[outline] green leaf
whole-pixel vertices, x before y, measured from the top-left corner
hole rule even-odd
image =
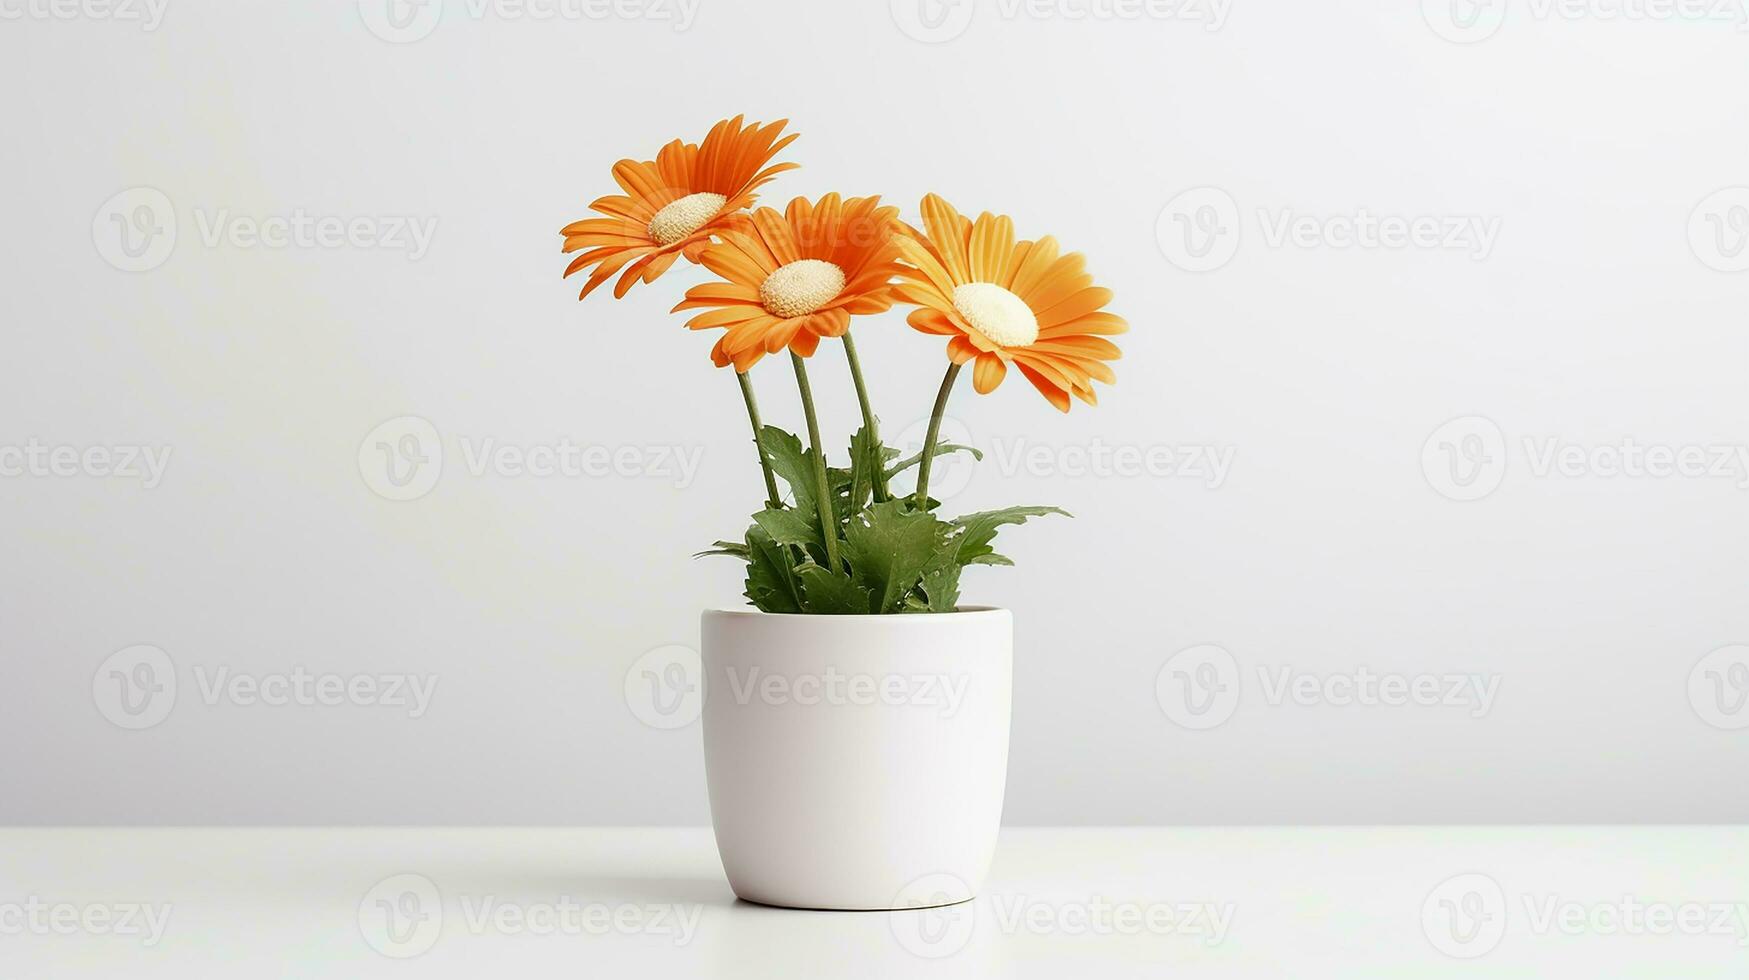
[[[858,429],[852,438],[850,448],[851,466],[849,472],[849,482],[846,514],[859,512],[868,505],[872,497],[877,476],[880,472],[887,452],[886,448],[875,443],[866,426]]]
[[[937,444],[934,455],[938,457],[956,452],[968,452],[978,461],[982,461],[983,456],[982,452],[974,447],[955,444]],[[886,471],[889,478],[898,474],[920,463],[923,455],[921,450]],[[887,450],[890,458],[897,455],[897,450]]]
[[[761,430],[760,446],[767,456],[775,473],[789,486],[796,510],[804,520],[817,523],[818,507],[812,451],[804,448],[799,437],[769,424]]]
[[[910,591],[916,587],[923,571],[938,560],[940,551],[947,546],[949,526],[928,514],[911,510],[906,501],[894,500],[874,505],[850,521],[847,527],[844,554],[855,582],[869,591],[873,597],[872,611],[883,613],[896,610]]]
[[[1054,514],[1072,517],[1068,512],[1055,507],[1014,507],[965,515],[952,522],[964,530],[954,539],[958,546],[955,561],[958,565],[979,564],[1013,564],[995,553],[990,544],[1001,526],[1023,524],[1030,518]]]
[[[749,561],[745,596],[761,611],[776,613],[798,613],[802,611],[801,591],[791,562],[789,548],[778,543],[760,527],[755,526],[747,532]]]
[[[737,557],[745,560],[749,560],[749,548],[744,542],[719,541],[713,542],[713,548],[695,553],[694,558],[700,558],[708,556],[728,556]]]
[[[956,608],[959,597],[958,581],[961,573],[961,565],[948,563],[927,571],[919,584],[926,599],[925,610],[929,612],[951,612]]]
[[[760,528],[779,544],[818,548],[823,548],[823,537],[818,522],[804,519],[796,509],[774,510],[769,508],[753,515],[753,519]]]
[[[807,612],[811,614],[841,615],[846,614],[866,615],[872,611],[870,591],[855,583],[850,576],[842,572],[835,572],[811,563],[798,570],[797,576],[800,581]]]

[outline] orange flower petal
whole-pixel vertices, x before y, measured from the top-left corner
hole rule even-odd
[[[925,333],[937,335],[957,335],[960,331],[946,314],[938,310],[925,307],[913,310],[907,317],[907,322],[914,328]]]
[[[966,245],[969,234],[969,222],[941,197],[930,193],[924,199],[921,207],[929,239],[937,250],[942,264],[956,285],[971,281]]]
[[[969,243],[970,270],[973,281],[998,283],[1006,272],[1014,241],[1013,222],[1006,216],[997,216],[985,211],[974,224]]]
[[[1101,311],[1041,329],[1039,336],[1045,339],[1052,339],[1077,335],[1098,335],[1107,336],[1120,335],[1128,331],[1127,321],[1117,315]]]
[[[986,394],[995,389],[1002,381],[1006,373],[1006,365],[1002,358],[994,354],[986,353],[977,357],[974,366],[974,389],[981,394]]]
[[[1038,311],[1037,316],[1040,328],[1048,328],[1096,312],[1110,302],[1113,294],[1109,289],[1102,287],[1088,287],[1077,292],[1053,306]]]
[[[1054,406],[1064,413],[1069,412],[1070,402],[1067,392],[1048,381],[1036,371],[1016,359],[1015,364],[1025,378]]]
[[[788,346],[792,352],[804,358],[812,356],[817,348],[820,341],[820,335],[808,330],[797,330]]]
[[[965,335],[961,334],[953,337],[949,342],[947,348],[947,355],[952,363],[961,365],[978,356],[981,352]]]

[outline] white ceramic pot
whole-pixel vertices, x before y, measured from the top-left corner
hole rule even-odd
[[[1012,680],[1012,616],[1004,609],[970,609],[953,613],[866,616],[784,615],[745,611],[710,611],[703,614],[701,648],[704,673],[703,735],[713,825],[724,868],[735,894],[752,902],[796,908],[862,910],[928,907],[969,900],[982,884],[996,845],[1005,788]]]

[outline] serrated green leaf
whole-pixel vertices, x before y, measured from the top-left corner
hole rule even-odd
[[[958,581],[961,573],[961,566],[949,563],[932,569],[923,575],[920,585],[926,599],[925,609],[930,612],[951,612],[956,608],[959,597]]]
[[[698,558],[709,556],[726,556],[737,557],[747,561],[749,556],[748,547],[744,542],[714,541],[712,548],[695,553],[693,557]]]
[[[799,570],[797,576],[800,582],[806,611],[811,614],[842,615],[850,614],[863,615],[872,612],[872,602],[869,590],[855,583],[851,576],[810,563]]]
[[[848,472],[847,509],[845,513],[859,512],[869,504],[874,492],[876,479],[881,470],[886,449],[875,442],[865,425],[853,435],[850,446],[851,467]]]
[[[891,500],[872,506],[850,521],[847,527],[844,553],[854,581],[872,594],[874,612],[888,612],[896,610],[910,591],[915,588],[923,571],[939,559],[940,552],[946,547],[949,526],[928,514],[912,510],[905,500]]]
[[[938,457],[956,452],[968,452],[978,461],[982,461],[983,453],[974,447],[955,444],[936,444],[934,456]],[[921,450],[900,462],[887,471],[887,476],[890,478],[920,463],[923,455]],[[887,450],[889,458],[899,455],[897,450]]]
[[[953,539],[957,545],[956,563],[963,566],[971,563],[994,564],[1012,563],[996,555],[990,544],[1001,526],[1023,524],[1030,518],[1054,514],[1072,517],[1068,512],[1055,507],[1030,506],[1026,507],[1014,507],[965,515],[952,522],[963,530]],[[993,555],[997,560],[986,560]]]
[[[776,613],[798,613],[802,611],[801,592],[791,561],[791,553],[787,547],[778,543],[760,527],[754,525],[747,533],[749,560],[745,595],[761,611]]]
[[[817,522],[818,506],[812,450],[804,448],[800,437],[774,426],[766,425],[761,431],[760,444],[777,476],[784,480],[789,487],[796,511],[807,521]]]
[[[818,548],[823,547],[823,539],[818,522],[805,519],[798,511],[793,509],[773,510],[769,508],[753,515],[753,521],[779,544]]]

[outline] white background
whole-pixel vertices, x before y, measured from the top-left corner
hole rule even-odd
[[[0,820],[10,823],[700,824],[708,821],[697,722],[667,730],[641,671],[696,641],[699,610],[739,604],[737,564],[689,554],[742,529],[761,494],[734,385],[667,310],[701,273],[683,268],[618,302],[562,280],[558,229],[611,187],[609,166],[737,113],[794,120],[797,171],[766,190],[767,204],[828,191],[884,194],[911,215],[928,190],[1080,249],[1133,327],[1100,408],[1058,415],[1016,377],[987,398],[961,386],[950,414],[988,457],[949,509],[1054,502],[1077,515],[1003,532],[1017,568],[973,571],[965,600],[1014,608],[1019,636],[1008,823],[1729,822],[1749,817],[1748,472],[1739,457],[1726,476],[1608,474],[1611,447],[1699,447],[1709,457],[1747,445],[1749,252],[1749,42],[1738,5],[1598,5],[1366,2],[954,4],[624,0],[628,6],[413,7],[399,32],[377,2],[57,4],[0,0],[3,447],[148,447],[172,453],[160,480],[14,469],[0,484]],[[940,342],[908,330],[898,312],[856,326],[878,409],[892,435],[918,429],[944,365]],[[466,454],[487,439],[514,446],[676,447],[701,457],[696,475],[522,476],[469,470]],[[272,706],[202,689],[220,673],[268,683],[294,673],[436,678],[426,711],[375,703]],[[1363,670],[1400,679],[1476,674],[1496,692],[1490,704],[1383,705],[1271,696],[1283,669],[1339,691]],[[1498,227],[1490,248],[1344,246],[1275,236],[1283,218],[1337,233],[1361,213]],[[373,429],[410,415],[430,422],[445,457],[426,496],[386,500]],[[1203,447],[1232,458],[1225,478],[1081,470],[1092,447]],[[231,234],[243,223],[302,215],[362,222],[358,242],[265,246]],[[813,369],[828,432],[847,438],[856,410],[835,347],[824,345]],[[771,422],[799,426],[793,388],[779,360],[754,373]],[[115,673],[140,662],[163,690],[145,716],[117,709]],[[1211,715],[1189,715],[1176,670],[1203,663],[1226,685]],[[130,260],[117,227],[143,205],[158,250]],[[369,235],[404,219],[435,230],[426,250]],[[1204,261],[1183,252],[1184,229],[1218,232]],[[1541,469],[1551,444],[1594,462]],[[1002,464],[1039,445],[1045,465]]]

